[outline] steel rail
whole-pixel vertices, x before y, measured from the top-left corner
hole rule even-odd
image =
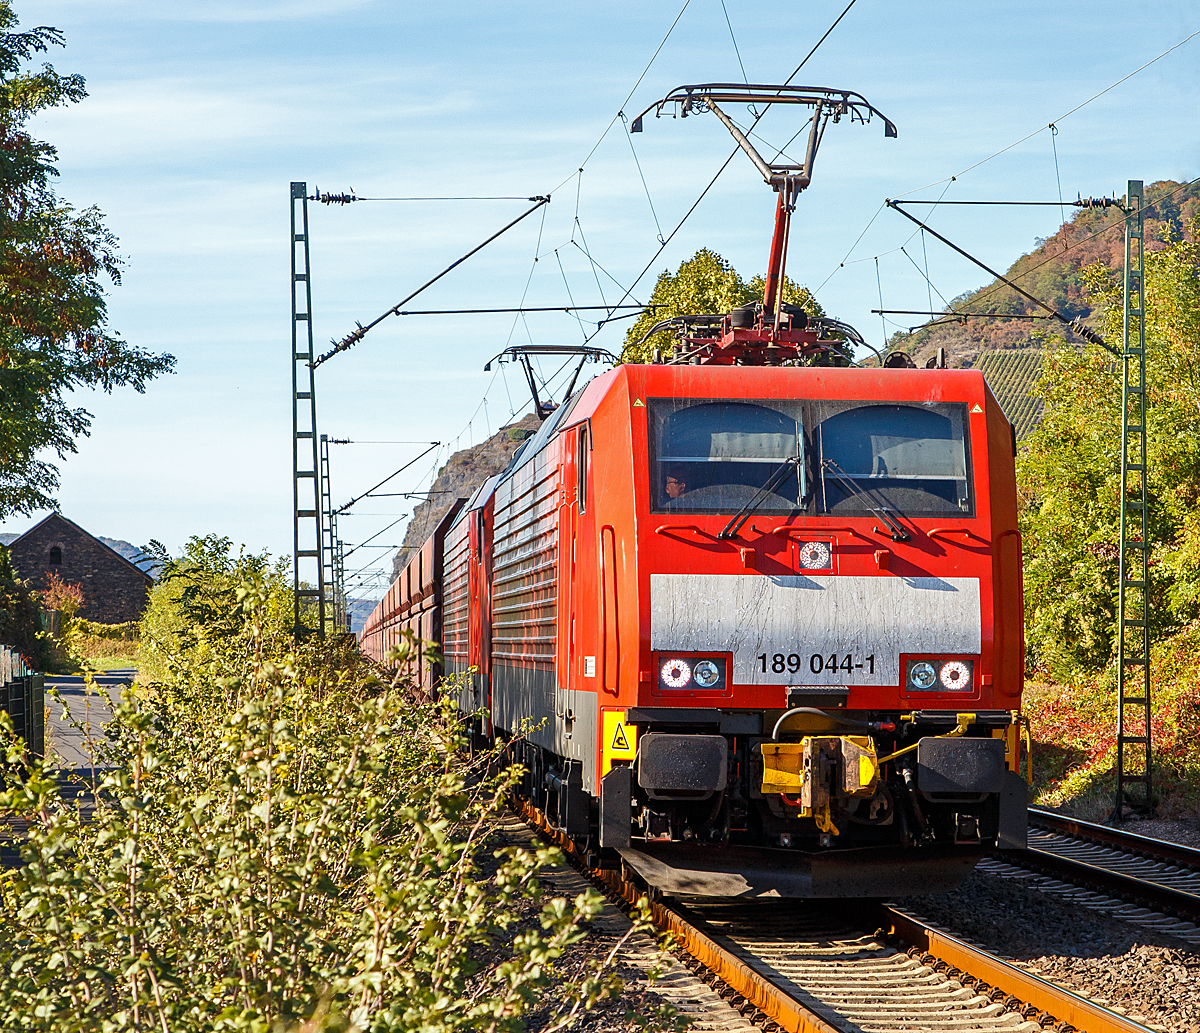
[[[1149,1033],[1148,1027],[1111,1011],[1068,990],[988,953],[895,908],[882,906],[887,933],[923,950],[966,974],[982,979],[996,988],[1086,1033],[1124,1033],[1130,1031]]]
[[[726,984],[760,1015],[790,1033],[844,1033],[745,962],[721,934],[706,930],[704,920],[691,915],[688,908],[667,906],[615,870],[593,868],[587,854],[569,837],[551,825],[541,811],[520,799],[515,808],[532,826],[565,851],[575,865],[617,900],[632,907],[647,898],[655,926],[674,935],[682,949]],[[896,908],[878,904],[863,911],[877,926],[876,936],[891,937],[944,964],[955,977],[965,976],[974,981],[977,989],[997,990],[1006,996],[1005,1006],[1024,1014],[1033,1011],[1056,1022],[1062,1029],[1073,1028],[1081,1033],[1152,1033],[1148,1028],[975,947]]]
[[[1170,842],[1061,815],[1038,808],[1029,807],[1029,824],[1157,860],[1171,861],[1200,869],[1200,849]]]
[[[995,851],[991,856],[1015,867],[1044,874],[1082,887],[1094,889],[1154,910],[1169,916],[1178,916],[1200,924],[1200,896],[1086,862],[1038,849],[1030,849],[1022,851]]]
[[[1078,858],[1048,847],[1031,846],[1025,850],[995,850],[991,856],[1015,867],[1040,873],[1076,885],[1093,889],[1167,915],[1187,919],[1200,926],[1200,893],[1171,884],[1173,873],[1147,871],[1143,874],[1130,873],[1105,865],[1103,858]],[[1200,869],[1200,851],[1187,847],[1031,809],[1030,824],[1109,850],[1151,862],[1182,864],[1192,869]]]

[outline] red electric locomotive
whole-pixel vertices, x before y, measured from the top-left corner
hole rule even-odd
[[[1023,678],[1022,593],[1012,428],[977,370],[916,369],[903,355],[873,369],[849,366],[848,328],[778,302],[794,183],[783,185],[765,300],[720,317],[681,317],[673,355],[649,365],[622,364],[591,381],[554,411],[501,475],[485,483],[443,530],[440,602],[445,673],[459,686],[461,710],[479,716],[479,735],[512,739],[528,771],[525,792],[551,823],[610,858],[621,857],[655,887],[680,895],[882,896],[949,889],[965,878],[984,849],[1025,842],[1025,783],[1018,773],[1017,725]],[[853,104],[852,94],[814,91],[814,135],[825,105]],[[686,87],[691,104],[715,110],[723,95],[712,87]],[[385,622],[374,616],[364,647],[374,653]]]

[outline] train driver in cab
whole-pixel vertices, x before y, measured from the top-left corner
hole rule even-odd
[[[669,500],[668,505],[678,501],[687,491],[687,485],[684,473],[679,470],[673,470],[668,472],[665,480],[664,491]]]

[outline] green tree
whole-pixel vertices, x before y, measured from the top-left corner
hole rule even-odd
[[[78,212],[50,187],[58,154],[52,145],[32,138],[25,125],[36,112],[80,101],[87,95],[82,76],[59,74],[47,63],[38,71],[22,70],[33,55],[65,42],[59,30],[43,26],[24,32],[14,31],[19,21],[9,0],[0,0],[0,515],[51,507],[58,482],[58,467],[38,455],[52,450],[60,460],[75,451],[75,439],[88,433],[92,416],[83,408],[70,406],[66,396],[72,389],[130,386],[141,393],[148,380],[172,370],[175,358],[135,348],[108,330],[104,282],[119,284],[121,264],[116,239],[106,228],[95,206]]]
[[[675,340],[673,331],[661,331],[642,341],[655,324],[664,319],[680,315],[728,313],[731,309],[763,298],[764,276],[755,276],[747,283],[720,254],[703,247],[691,258],[682,262],[675,275],[665,269],[660,275],[650,298],[650,304],[660,306],[641,315],[627,333],[621,360],[627,362],[649,362],[656,348],[668,353]],[[824,311],[809,290],[785,276],[781,294],[784,302],[797,305],[813,316],[824,315]]]
[[[1046,417],[1018,459],[1024,541],[1027,638],[1032,663],[1063,681],[1106,667],[1113,654],[1116,616],[1120,453],[1120,371],[1109,353],[1091,345],[1083,351],[1067,348],[1059,337],[1045,359],[1039,389],[1046,401]],[[1146,253],[1146,294],[1149,481],[1153,636],[1160,641],[1175,634],[1200,613],[1200,244],[1176,239],[1162,249]],[[1123,303],[1119,276],[1104,266],[1092,265],[1083,274],[1088,295],[1103,310],[1101,333],[1108,342],[1121,343]]]
[[[49,660],[46,637],[41,633],[41,607],[37,594],[26,582],[19,579],[12,568],[8,547],[0,544],[0,644],[8,645],[24,656],[27,662],[38,670],[44,670]]]

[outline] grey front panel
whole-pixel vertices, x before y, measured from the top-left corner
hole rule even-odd
[[[599,795],[595,775],[597,743],[597,707],[595,693],[558,689],[555,672],[495,663],[492,670],[493,722],[496,727],[511,734],[519,733],[525,720],[531,725],[524,733],[528,740],[562,757],[582,762],[583,788],[593,796]]]
[[[651,648],[657,651],[732,652],[735,684],[836,685],[897,685],[900,681],[899,653],[979,654],[981,647],[980,583],[976,578],[810,575],[804,576],[651,574]],[[855,668],[853,675],[811,663],[812,656],[851,655]],[[776,672],[759,658],[798,653],[801,662],[799,672]]]

